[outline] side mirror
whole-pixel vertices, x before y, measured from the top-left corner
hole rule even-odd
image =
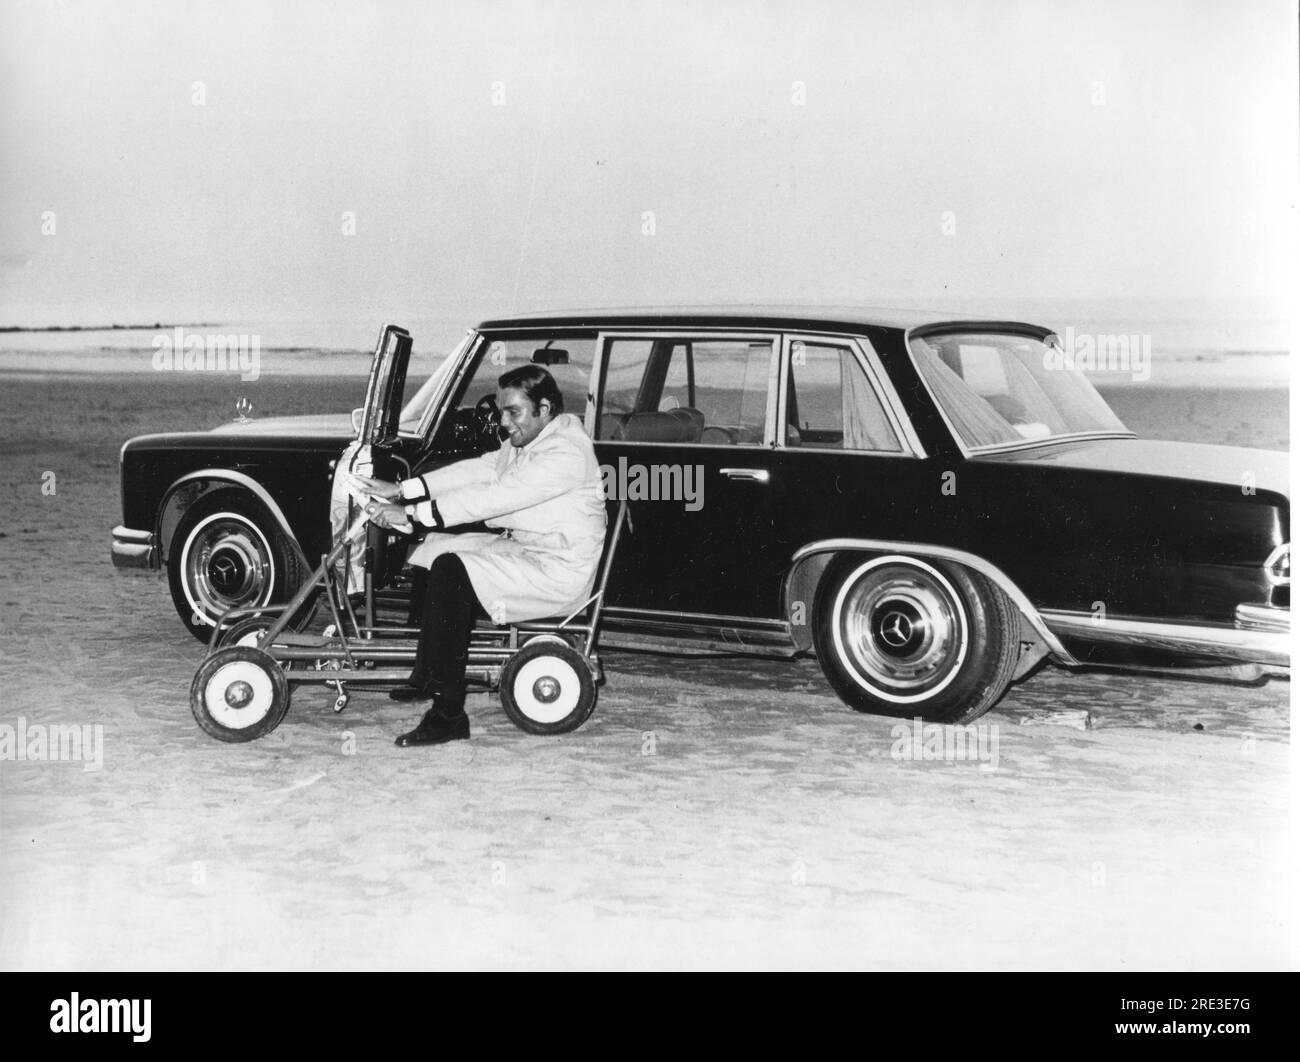
[[[556,348],[544,348],[535,350],[531,359],[532,363],[545,366],[556,365],[569,365],[569,351]]]
[[[359,434],[361,430],[363,421],[365,414],[365,407],[359,407],[351,410],[351,423],[354,434]]]

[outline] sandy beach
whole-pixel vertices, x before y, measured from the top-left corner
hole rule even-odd
[[[120,519],[118,447],[139,432],[216,426],[248,395],[257,416],[350,409],[363,386],[357,377],[113,375],[13,374],[0,379],[2,616],[4,724],[102,726],[102,763],[0,761],[0,967],[7,969],[380,969],[460,967],[635,968],[729,967],[1203,969],[1294,969],[1298,950],[1287,837],[1288,680],[1241,686],[1047,669],[1016,686],[983,722],[996,729],[997,764],[896,759],[895,721],[855,714],[829,691],[814,660],[679,659],[610,651],[597,712],[582,730],[558,739],[530,738],[508,723],[494,695],[471,696],[472,741],[434,750],[399,750],[391,742],[417,715],[377,693],[358,692],[340,717],[324,687],[298,686],[285,723],[252,745],[223,745],[203,735],[190,716],[187,690],[203,649],[179,627],[163,577],[116,573],[109,560],[109,531]],[[1121,417],[1143,436],[1287,449],[1285,389],[1159,387],[1153,383],[1106,392]]]

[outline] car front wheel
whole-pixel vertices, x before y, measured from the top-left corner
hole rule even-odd
[[[253,504],[226,492],[206,498],[185,513],[172,539],[168,559],[170,591],[177,611],[192,635],[206,642],[218,618],[230,608],[258,607],[289,599],[307,575],[293,544],[275,524]],[[295,618],[300,621],[310,620],[309,616]]]
[[[831,564],[820,584],[815,608],[814,641],[821,668],[841,699],[858,711],[946,724],[964,724],[987,712],[1007,689],[1017,660],[1019,620],[1016,608],[1003,591],[982,576],[957,565],[943,565],[916,557],[849,555]]]

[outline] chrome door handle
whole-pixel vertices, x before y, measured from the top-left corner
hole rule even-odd
[[[761,483],[766,484],[770,477],[769,471],[765,469],[745,468],[721,468],[720,473],[728,479]]]

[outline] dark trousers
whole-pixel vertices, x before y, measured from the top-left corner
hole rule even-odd
[[[459,708],[464,701],[469,644],[476,620],[488,617],[474,591],[463,561],[454,554],[443,554],[436,558],[427,572],[420,568],[412,568],[413,587],[409,625],[421,628],[410,684]]]

